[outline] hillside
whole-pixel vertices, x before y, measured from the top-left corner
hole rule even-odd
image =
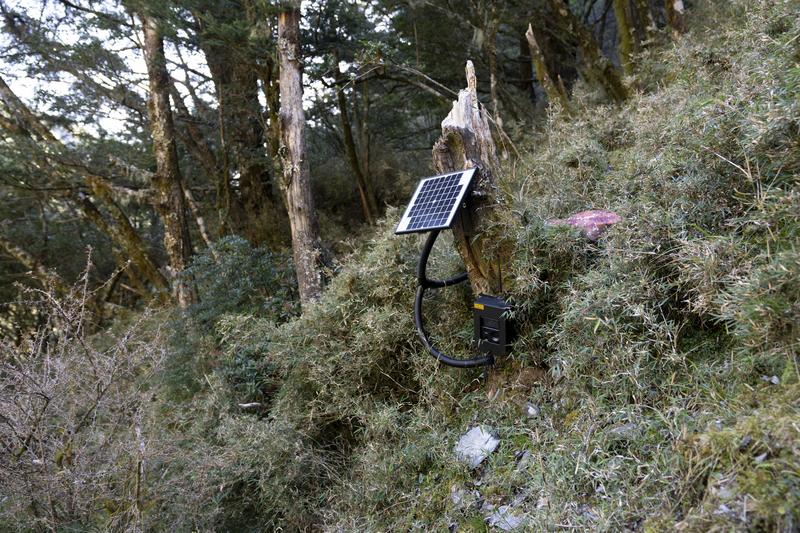
[[[203,305],[183,317],[163,310],[118,323],[99,343],[110,346],[116,332],[132,326],[132,351],[143,342],[159,353],[132,371],[142,406],[136,427],[147,450],[141,478],[125,474],[108,482],[109,496],[94,525],[113,527],[125,512],[139,516],[144,530],[205,531],[493,531],[513,528],[520,531],[796,531],[800,526],[800,191],[800,6],[795,0],[697,3],[686,34],[659,40],[641,56],[639,72],[626,80],[634,95],[621,105],[603,104],[587,86],[576,86],[571,117],[553,108],[540,128],[514,131],[520,158],[504,165],[502,225],[513,260],[504,267],[519,333],[512,355],[487,372],[441,367],[420,345],[413,326],[414,272],[422,238],[393,235],[401,206],[389,210],[375,230],[329,270],[330,282],[319,302],[297,315],[281,258],[230,238],[216,248],[222,261],[197,261],[191,272],[200,285]],[[466,357],[472,333],[470,292],[461,287],[439,291],[426,305],[430,331],[444,351]],[[585,209],[609,209],[623,218],[594,243],[574,230],[545,223]],[[497,436],[500,445],[475,469],[458,460],[453,450],[461,436],[476,425]],[[135,439],[92,436],[85,445],[126,451],[108,462],[124,470],[137,452]],[[462,269],[448,237],[438,243],[430,268],[439,278]],[[19,528],[13,513],[27,507],[20,495],[0,502],[0,525]],[[136,485],[136,510],[123,503]]]
[[[412,325],[413,270],[420,241],[391,234],[398,213],[390,213],[380,234],[346,260],[318,307],[277,328],[255,317],[228,317],[220,323],[227,372],[253,372],[257,391],[237,401],[266,401],[261,414],[246,416],[222,403],[216,446],[209,455],[229,457],[215,473],[227,485],[219,519],[253,521],[252,512],[297,529],[316,524],[332,530],[484,530],[489,504],[524,518],[527,529],[661,530],[795,530],[800,519],[797,341],[800,305],[798,104],[800,82],[797,4],[740,3],[697,22],[689,35],[646,58],[651,69],[634,81],[640,92],[621,108],[592,105],[590,93],[583,98],[580,119],[566,120],[555,114],[544,131],[529,135],[523,160],[502,181],[508,200],[507,233],[514,252],[512,293],[522,331],[510,360],[501,361],[485,383],[479,373],[442,368],[419,347]],[[471,333],[466,295],[455,290],[429,312],[441,319],[435,330],[445,350],[463,354]],[[544,220],[588,208],[613,209],[625,219],[594,245],[568,230],[548,228]],[[478,470],[471,470],[454,459],[453,448],[460,435],[475,424],[492,428],[501,445]],[[448,246],[440,245],[436,272],[454,272],[460,267]]]

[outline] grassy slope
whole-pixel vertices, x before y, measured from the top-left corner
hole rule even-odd
[[[485,384],[478,373],[442,368],[420,349],[412,327],[413,270],[420,241],[392,235],[389,224],[345,265],[316,309],[277,328],[264,319],[231,316],[222,322],[226,376],[240,374],[236,389],[217,377],[208,406],[215,426],[202,433],[209,445],[196,452],[211,466],[188,481],[198,501],[212,502],[195,515],[198,524],[220,528],[319,527],[349,530],[445,529],[453,522],[466,532],[487,527],[476,506],[452,503],[451,490],[475,490],[495,505],[511,503],[527,513],[529,529],[665,530],[791,529],[800,526],[800,389],[797,356],[800,316],[800,199],[797,188],[800,171],[800,13],[796,1],[734,1],[693,13],[691,33],[646,54],[637,83],[642,89],[622,108],[595,106],[588,95],[578,97],[581,117],[568,121],[554,116],[545,130],[527,139],[528,152],[504,182],[510,208],[505,222],[515,257],[508,273],[522,330],[512,360],[504,361]],[[444,351],[463,354],[471,333],[467,295],[454,288],[429,305]],[[612,208],[625,218],[595,245],[568,231],[545,227],[544,220],[588,208]],[[476,422],[494,427],[502,445],[477,472],[455,462],[451,451],[459,435]],[[456,271],[455,258],[441,245],[434,272]],[[242,415],[231,399],[240,402],[257,399],[267,404],[259,414]],[[540,416],[528,418],[523,409],[527,401],[541,408]],[[777,376],[779,385],[761,378]]]

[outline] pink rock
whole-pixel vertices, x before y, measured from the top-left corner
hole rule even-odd
[[[572,215],[566,219],[550,219],[545,222],[549,225],[569,225],[580,229],[586,238],[592,241],[596,241],[600,236],[609,226],[621,221],[623,219],[614,212],[606,210],[587,210]]]

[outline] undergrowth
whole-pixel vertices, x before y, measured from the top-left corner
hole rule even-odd
[[[168,360],[152,419],[165,431],[172,453],[161,461],[151,460],[145,520],[151,529],[239,531],[284,530],[375,531],[436,530],[485,531],[488,507],[509,505],[530,530],[793,531],[800,527],[800,370],[796,362],[800,330],[800,192],[800,9],[795,1],[735,1],[706,10],[698,6],[689,32],[672,40],[664,36],[640,57],[632,98],[620,107],[596,105],[594,96],[576,89],[574,119],[555,114],[518,146],[527,150],[500,182],[508,204],[501,221],[514,253],[505,275],[520,332],[511,356],[490,372],[454,370],[438,365],[420,346],[413,327],[414,268],[421,240],[391,234],[399,212],[392,209],[372,237],[341,262],[320,302],[295,318],[289,293],[264,306],[249,297],[227,308],[225,298],[198,312],[185,340],[173,339],[173,355],[183,368],[199,355],[186,387],[174,386]],[[426,303],[431,332],[444,352],[466,357],[471,336],[468,291],[451,287]],[[546,220],[593,208],[615,210],[623,219],[594,244]],[[475,471],[457,461],[452,450],[459,436],[478,423],[492,428],[501,440],[499,448]],[[444,276],[461,268],[443,240],[435,252],[431,270]],[[271,286],[281,275],[276,262],[257,285]],[[213,274],[204,278],[214,287],[226,281]],[[248,251],[236,249],[237,257],[249,266]],[[246,295],[250,285],[228,289]]]
[[[524,141],[529,150],[501,182],[509,203],[503,224],[515,251],[506,277],[521,331],[511,358],[500,363],[485,382],[480,372],[441,367],[421,349],[414,333],[411,308],[419,240],[391,235],[397,211],[390,212],[375,237],[344,260],[321,302],[297,318],[278,326],[272,319],[237,312],[216,322],[224,358],[247,357],[263,393],[255,407],[240,407],[252,398],[229,396],[222,373],[211,375],[202,423],[207,448],[196,453],[205,473],[194,481],[215,504],[179,523],[189,527],[229,530],[287,528],[349,531],[426,530],[484,531],[487,505],[511,505],[531,530],[793,530],[800,521],[797,346],[800,311],[799,199],[797,189],[800,166],[800,47],[797,5],[787,2],[736,2],[698,17],[691,32],[644,55],[633,98],[621,107],[598,106],[577,90],[575,119],[552,114],[547,126]],[[470,348],[469,294],[450,288],[428,304],[432,331],[445,352],[465,356]],[[492,427],[502,441],[498,450],[475,472],[455,461],[452,449],[459,435],[475,423]],[[545,220],[592,208],[614,209],[624,219],[595,244],[567,229],[548,226]],[[444,274],[460,268],[441,243],[433,269]],[[539,415],[525,414],[532,404]]]

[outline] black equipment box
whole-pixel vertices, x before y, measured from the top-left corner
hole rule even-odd
[[[474,304],[474,338],[480,352],[485,355],[504,356],[510,352],[510,345],[513,340],[513,324],[510,318],[511,305],[501,298],[480,294]]]

